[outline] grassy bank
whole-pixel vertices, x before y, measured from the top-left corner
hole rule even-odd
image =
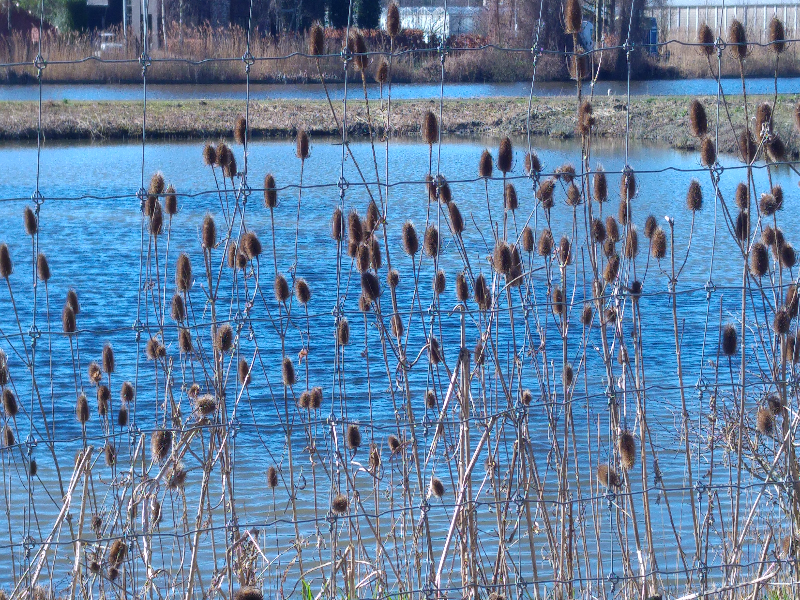
[[[43,130],[45,139],[109,140],[141,137],[142,107],[140,102],[46,102],[43,107]],[[148,103],[147,134],[149,138],[198,139],[232,138],[231,125],[244,108],[243,102],[193,100],[189,101],[154,101]],[[527,99],[448,100],[444,103],[443,133],[456,136],[499,135],[521,135],[526,133]],[[311,136],[334,135],[338,132],[326,101],[269,100],[251,102],[250,125],[253,139],[293,137],[298,129],[305,129]],[[694,148],[697,140],[689,135],[688,116],[689,100],[685,97],[636,97],[631,104],[631,137],[636,140],[658,142],[677,148]],[[575,135],[576,101],[571,98],[541,98],[534,101],[531,113],[532,134],[569,139]],[[0,140],[35,140],[37,131],[37,104],[33,102],[5,102],[0,113]],[[625,134],[626,115],[624,98],[603,96],[593,100],[597,121],[595,136],[621,139]],[[393,101],[391,119],[393,136],[418,137],[422,115],[428,110],[438,110],[438,101]],[[778,97],[774,120],[777,131],[786,142],[792,156],[797,156],[800,141],[792,126],[792,110],[800,95],[783,95]],[[348,125],[351,136],[367,136],[366,114],[363,101],[355,99],[348,103]],[[386,102],[372,101],[369,108],[382,136],[386,117]],[[720,129],[720,151],[734,151],[733,135],[726,119]],[[728,107],[734,125],[739,128],[744,120],[743,107],[738,103]],[[758,103],[769,98],[751,97],[750,116]],[[711,116],[715,98],[704,98]],[[333,103],[341,122],[341,103]]]

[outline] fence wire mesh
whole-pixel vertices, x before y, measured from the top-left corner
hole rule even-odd
[[[4,536],[0,542],[1,579],[10,597],[275,598],[604,598],[796,596],[800,570],[796,557],[800,512],[795,436],[798,424],[797,276],[794,251],[779,227],[779,217],[794,225],[790,195],[773,178],[795,181],[798,172],[772,119],[777,101],[778,49],[798,43],[792,38],[749,43],[721,29],[696,42],[674,39],[654,46],[687,45],[706,56],[718,90],[710,111],[691,105],[692,124],[702,149],[700,164],[639,169],[630,163],[631,57],[648,49],[629,37],[623,43],[584,52],[539,47],[540,22],[530,49],[487,44],[478,47],[394,48],[386,52],[367,49],[350,13],[341,53],[327,55],[313,39],[309,53],[252,55],[252,0],[243,57],[150,57],[146,18],[139,60],[86,57],[69,61],[45,61],[43,0],[35,60],[0,65],[35,68],[39,87],[35,189],[30,197],[3,197],[8,208],[31,202],[23,224],[30,239],[30,272],[13,277],[8,245],[0,246],[0,268],[8,291],[2,328]],[[88,61],[140,65],[142,81],[141,185],[125,194],[47,195],[41,188],[43,71]],[[244,117],[234,125],[235,149],[222,142],[202,150],[214,187],[174,191],[148,160],[148,71],[155,62],[239,62],[245,73]],[[297,132],[298,180],[251,182],[251,68],[259,62],[305,58],[325,83],[319,60],[341,58],[343,90],[340,112],[327,99],[340,136],[335,179],[321,180],[306,171],[310,140]],[[138,216],[134,311],[99,326],[70,290],[59,319],[52,317],[48,258],[67,249],[41,247],[39,234],[71,207],[88,201],[113,203]],[[480,160],[479,175],[447,178],[444,101],[450,53],[488,51],[529,54],[533,65],[521,170],[510,138]],[[530,128],[538,59],[546,54],[565,57],[575,78],[579,136],[570,153],[579,166],[542,167]],[[395,162],[406,150],[392,142],[392,63],[402,56],[435,53],[440,58],[439,102],[420,119],[427,163],[417,172]],[[608,213],[608,175],[595,161],[593,86],[583,98],[582,80],[595,82],[604,54],[623,51],[627,65],[626,118],[618,220]],[[742,61],[753,46],[775,51],[776,94],[750,117],[743,69],[741,94],[729,99],[722,91],[722,60]],[[686,202],[663,219],[646,218],[639,240],[637,199],[669,172],[705,179],[713,197],[704,201],[693,180]],[[385,60],[387,99],[367,102],[366,64]],[[739,159],[717,156],[720,130],[729,128],[739,143]],[[421,241],[403,204],[427,197]],[[331,223],[310,222],[308,202],[322,203]],[[106,304],[126,293],[116,281],[100,284]],[[485,200],[460,211],[455,200],[463,189]],[[745,105],[745,121],[735,123],[727,109],[737,103]],[[367,124],[351,122],[353,106],[364,104]],[[206,214],[201,225],[180,220],[190,210]],[[259,240],[252,223],[270,231]]]

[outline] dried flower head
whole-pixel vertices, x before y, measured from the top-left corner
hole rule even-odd
[[[594,174],[593,179],[593,197],[596,202],[603,203],[607,200],[608,193],[607,180],[606,174],[600,165]]]
[[[502,240],[498,240],[494,248],[492,265],[496,272],[503,274],[509,274],[511,267],[511,250],[508,244]]]
[[[483,275],[479,274],[475,280],[473,285],[474,291],[474,298],[480,309],[485,310],[491,309],[492,301],[492,294]]]
[[[168,456],[171,450],[173,437],[172,431],[168,429],[158,429],[151,434],[151,458],[154,463],[162,463]]]
[[[438,498],[442,498],[445,492],[444,483],[436,477],[432,477],[429,488],[430,495]]]
[[[296,384],[296,376],[294,366],[290,358],[285,356],[282,361],[282,379],[285,386],[290,387]]]
[[[18,414],[19,407],[18,406],[17,400],[14,394],[10,389],[7,388],[3,390],[2,397],[3,407],[6,417],[13,418]]]
[[[554,240],[551,232],[548,228],[544,228],[540,236],[537,247],[538,254],[546,257],[552,254],[554,244]]]
[[[731,50],[734,56],[740,61],[747,57],[747,42],[745,29],[742,23],[738,20],[734,19],[729,26],[727,44],[732,47]]]
[[[493,168],[493,161],[491,153],[488,149],[484,149],[481,155],[479,162],[479,176],[485,178],[489,178],[492,176]]]
[[[239,247],[241,252],[250,260],[256,259],[262,253],[262,245],[255,232],[251,230],[245,233],[241,238]]]
[[[213,145],[208,142],[205,142],[202,154],[203,156],[203,161],[206,166],[214,166],[217,160],[216,150]]]
[[[582,25],[583,17],[581,4],[579,0],[566,0],[564,8],[565,33],[570,34],[579,34],[582,30]]]
[[[69,304],[65,304],[62,313],[62,326],[64,333],[69,334],[75,334],[77,326],[75,313],[73,309]]]
[[[352,450],[357,450],[360,446],[362,442],[362,437],[361,432],[357,424],[349,424],[346,435],[348,448]]]
[[[634,437],[632,433],[626,430],[620,433],[618,441],[618,447],[622,469],[629,470],[634,466],[636,458],[636,445]]]
[[[717,155],[716,152],[716,148],[713,141],[709,137],[705,137],[702,141],[700,150],[701,164],[706,167],[710,167],[715,164]]]
[[[654,259],[661,260],[666,256],[667,248],[667,237],[664,231],[661,227],[657,227],[651,238],[651,254]]]
[[[450,226],[454,235],[459,236],[463,233],[465,226],[463,217],[458,207],[455,202],[451,202],[448,206],[448,211],[450,219]]]
[[[349,504],[349,500],[345,494],[340,493],[334,497],[331,504],[331,508],[334,513],[338,515],[343,515],[348,512]]]
[[[276,468],[274,466],[270,466],[267,470],[267,484],[269,488],[273,489],[278,486],[278,476]]]
[[[779,54],[783,53],[786,48],[786,42],[785,29],[782,21],[775,17],[773,17],[769,26],[769,41],[771,45],[771,49],[774,53]]]
[[[439,132],[438,121],[436,115],[431,111],[427,111],[424,116],[421,130],[423,139],[426,144],[431,145],[438,142]]]
[[[704,137],[708,132],[708,123],[706,111],[702,104],[697,98],[691,101],[689,112],[691,133],[696,137],[700,138]]]
[[[765,245],[761,242],[757,242],[752,245],[750,257],[750,271],[753,276],[758,277],[762,277],[767,273],[769,266],[769,258],[768,251]]]
[[[324,31],[322,26],[319,22],[315,22],[311,27],[308,34],[309,54],[313,56],[319,56],[324,54]]]
[[[221,352],[226,352],[230,351],[233,345],[234,337],[234,333],[232,327],[227,323],[219,327],[216,333],[215,340],[215,348]]]
[[[565,302],[564,295],[560,287],[554,287],[551,294],[552,310],[555,315],[563,315],[565,311]]]
[[[515,187],[512,183],[507,183],[504,190],[504,209],[514,211],[518,208],[518,199]],[[578,190],[578,197],[580,197],[580,194]]]
[[[46,282],[50,279],[51,273],[48,261],[46,257],[43,253],[39,253],[37,257],[37,273],[40,280]]]
[[[756,420],[756,428],[759,433],[766,436],[772,436],[774,432],[774,425],[775,425],[773,413],[767,408],[761,408],[757,411]]]
[[[700,28],[698,32],[698,36],[697,40],[698,44],[702,44],[701,50],[705,55],[710,57],[714,52],[715,39],[711,28],[705,22]]]
[[[34,236],[38,231],[38,221],[36,216],[34,212],[31,208],[26,206],[23,212],[23,217],[24,225],[26,233],[30,236]]]
[[[423,249],[426,254],[431,257],[434,257],[438,255],[440,246],[439,232],[435,225],[431,224],[425,231],[423,243]]]
[[[309,136],[304,129],[299,129],[297,134],[296,143],[296,156],[302,160],[306,160],[309,156],[310,148]]]
[[[505,174],[512,170],[513,156],[513,149],[511,141],[509,137],[504,137],[500,142],[497,161],[497,166],[500,171]]]
[[[282,274],[278,274],[274,281],[274,290],[275,296],[278,302],[284,303],[288,301],[290,297],[290,291],[289,286],[286,279]]]
[[[362,32],[357,29],[351,29],[348,41],[348,49],[353,56],[353,62],[357,70],[361,72],[366,72],[369,62],[369,58],[367,54],[367,49],[365,39]]]
[[[387,8],[386,21],[386,31],[391,38],[395,38],[400,32],[400,23],[401,23],[398,5],[394,2],[390,2]]]
[[[7,279],[13,272],[13,266],[8,247],[6,244],[0,244],[0,277]]]
[[[732,324],[728,324],[723,327],[721,337],[722,335],[721,343],[723,354],[729,357],[735,355],[738,349],[738,337],[736,327]]]
[[[244,145],[246,141],[247,127],[247,122],[244,116],[241,115],[236,118],[233,131],[235,142],[241,145]]]
[[[361,281],[362,293],[369,303],[375,303],[380,296],[381,291],[380,288],[380,282],[377,276],[371,272],[366,272],[361,274]]]
[[[690,184],[687,194],[686,199],[687,208],[692,212],[696,212],[702,209],[703,198],[702,195],[702,190],[699,181],[695,179],[693,179]]]
[[[524,161],[524,167],[526,174],[530,175],[536,173],[542,172],[542,165],[537,153],[535,151],[531,151],[526,153]]]
[[[605,487],[619,487],[621,484],[621,480],[617,473],[609,465],[603,464],[598,467],[597,474],[598,481]]]

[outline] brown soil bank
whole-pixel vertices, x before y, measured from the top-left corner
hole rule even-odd
[[[140,102],[45,102],[42,113],[42,128],[45,139],[105,140],[140,138],[142,123],[142,106]],[[147,137],[154,138],[215,140],[232,137],[233,122],[245,110],[242,101],[156,101],[147,103]],[[453,136],[525,135],[528,110],[527,99],[499,99],[449,100],[444,102],[442,133]],[[303,127],[311,136],[338,135],[327,101],[270,100],[250,102],[250,129],[252,139],[293,137]],[[688,120],[689,99],[685,97],[637,97],[631,101],[630,122],[631,139],[661,143],[677,148],[695,149],[698,141],[690,135]],[[575,137],[576,100],[571,98],[540,98],[533,101],[530,124],[531,134],[561,138]],[[0,140],[36,140],[38,105],[33,102],[4,102],[0,113]],[[625,137],[626,121],[625,98],[602,96],[593,101],[596,120],[595,136],[607,138]],[[392,136],[418,137],[423,114],[429,109],[438,114],[438,101],[395,101],[391,112]],[[800,95],[780,95],[773,118],[775,130],[786,143],[791,157],[798,157],[800,137],[793,127],[793,112]],[[731,153],[735,148],[730,119],[737,134],[744,125],[744,111],[740,97],[734,97],[727,110],[721,109],[719,150]],[[355,99],[348,102],[348,131],[353,138],[369,135],[364,101]],[[370,101],[370,114],[379,136],[383,136],[387,102]],[[715,98],[702,98],[712,122],[716,115]],[[753,97],[749,99],[749,114],[754,116],[757,103],[773,98]],[[338,117],[342,121],[341,102],[334,102]]]

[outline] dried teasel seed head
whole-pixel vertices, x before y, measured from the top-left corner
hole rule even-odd
[[[6,244],[0,244],[0,277],[7,279],[13,272],[13,266],[8,247]]]
[[[212,249],[216,246],[216,225],[214,219],[210,214],[206,214],[203,221],[202,228],[202,242],[203,248],[210,251]]]
[[[625,257],[629,259],[635,258],[638,253],[638,232],[635,226],[631,225],[628,229],[624,249]]]
[[[105,343],[102,352],[102,359],[103,371],[108,374],[113,373],[115,369],[115,360],[113,348],[110,343]]]
[[[402,445],[400,440],[394,435],[389,435],[387,439],[387,444],[392,454],[396,453],[400,450]]]
[[[734,19],[729,26],[728,31],[728,38],[727,43],[731,48],[734,57],[741,61],[746,58],[747,52],[747,42],[745,29],[742,23],[738,20]]]
[[[446,284],[446,276],[444,271],[440,269],[437,272],[434,277],[433,284],[433,288],[436,295],[440,295],[445,292]]]
[[[498,240],[494,248],[492,264],[495,271],[501,274],[509,274],[511,267],[511,250],[508,244],[502,240]]]
[[[151,337],[146,344],[145,349],[146,356],[150,360],[156,360],[165,356],[166,353],[165,348],[157,337]]]
[[[521,403],[525,406],[529,406],[532,403],[533,399],[532,393],[530,389],[526,389],[522,391],[520,398]]]
[[[749,203],[750,195],[749,190],[749,186],[744,183],[738,183],[735,193],[735,202],[737,206],[740,210],[747,210]]]
[[[536,192],[536,198],[541,202],[542,206],[545,210],[550,210],[554,204],[554,200],[553,196],[555,188],[555,181],[552,179],[548,179],[540,184]]]
[[[152,175],[150,182],[148,193],[154,195],[158,195],[162,194],[165,188],[165,181],[162,172],[157,172]]]
[[[726,356],[731,357],[735,355],[738,349],[738,336],[736,328],[733,324],[728,324],[723,327],[721,338],[721,343],[723,354]]]
[[[535,243],[533,231],[531,227],[526,225],[522,230],[521,239],[521,243],[523,250],[529,254],[533,252]]]
[[[776,17],[773,17],[769,26],[769,35],[770,49],[776,54],[782,54],[786,48],[786,42],[785,29],[782,21]]]
[[[237,371],[239,383],[243,386],[248,386],[251,382],[251,369],[245,358],[241,358],[238,363]]]
[[[217,161],[217,155],[216,150],[213,145],[208,142],[205,142],[202,154],[203,156],[203,161],[206,166],[213,166]]]
[[[338,242],[342,241],[345,227],[343,214],[340,208],[336,207],[333,212],[331,222],[331,237]]]
[[[400,23],[401,23],[398,5],[394,2],[390,2],[387,8],[386,23],[386,30],[390,38],[394,38],[400,33]]]
[[[602,221],[598,218],[594,218],[591,223],[591,235],[593,240],[597,243],[602,244],[606,239],[607,232],[605,227]]]
[[[573,368],[571,364],[567,364],[564,368],[562,379],[563,383],[566,388],[569,388],[572,384],[574,380],[574,372]]]
[[[18,414],[19,408],[16,397],[10,389],[7,388],[3,390],[2,397],[3,407],[6,417],[13,418]]]
[[[693,179],[690,184],[687,194],[686,199],[687,208],[692,212],[696,212],[702,209],[703,200],[702,193],[702,189],[698,180]]]
[[[234,334],[232,327],[227,323],[218,328],[215,338],[215,348],[222,353],[230,351],[233,346]]]
[[[578,114],[577,127],[578,132],[583,135],[587,135],[591,132],[591,128],[595,125],[595,118],[593,114],[593,108],[591,102],[585,99],[580,105]]]
[[[666,256],[667,248],[667,237],[664,231],[661,227],[657,227],[651,238],[651,256],[657,260],[661,260]]]
[[[75,313],[73,309],[69,304],[65,304],[62,313],[62,328],[65,334],[73,334],[76,332],[77,326]]]
[[[319,56],[324,54],[324,30],[322,26],[319,22],[315,22],[311,27],[308,34],[309,54],[312,56]]]
[[[756,429],[761,435],[768,436],[772,436],[774,432],[775,421],[773,413],[767,408],[761,408],[757,411],[756,420]]]
[[[164,205],[166,213],[171,216],[175,215],[178,211],[177,206],[177,196],[175,188],[170,184],[167,188],[165,198]]]
[[[120,389],[120,396],[123,402],[129,403],[132,402],[135,396],[135,389],[131,382],[126,381],[122,385]]]
[[[493,168],[493,161],[491,153],[488,149],[484,149],[481,155],[479,162],[479,176],[483,178],[489,178],[492,176]]]
[[[288,301],[290,297],[290,290],[286,278],[282,274],[278,274],[274,281],[274,291],[276,299],[279,302],[284,303]]]
[[[619,487],[621,484],[620,476],[608,465],[604,464],[598,467],[597,474],[598,481],[605,487]]]
[[[440,343],[435,336],[431,336],[429,343],[429,359],[433,365],[439,364],[442,360],[442,351]]]
[[[451,202],[448,206],[448,211],[450,219],[450,223],[451,229],[454,235],[459,236],[463,233],[465,226],[463,217],[458,207],[455,202]]]
[[[290,358],[285,356],[282,361],[282,379],[285,386],[290,387],[296,384],[296,376],[294,366]]]
[[[567,189],[567,196],[566,201],[569,206],[575,207],[580,205],[582,200],[581,193],[580,189],[573,183],[570,183]]]
[[[349,500],[345,494],[340,493],[334,497],[331,504],[331,508],[334,513],[338,515],[343,515],[348,512],[349,504]]]
[[[390,269],[387,274],[387,284],[391,289],[395,289],[399,285],[400,277],[399,272],[395,269]]]
[[[276,182],[274,176],[271,174],[267,174],[264,179],[263,188],[264,186],[264,199],[265,207],[273,209],[277,206],[277,195]]]
[[[772,216],[780,207],[774,195],[769,193],[765,193],[761,195],[759,203],[759,208],[761,213],[765,216]]]
[[[626,226],[629,224],[630,219],[631,205],[630,201],[624,199],[620,201],[618,212],[618,220],[621,225]]]
[[[643,231],[644,234],[647,239],[651,239],[657,228],[658,227],[656,219],[653,215],[649,215],[646,219]]]
[[[382,256],[380,248],[380,243],[376,237],[372,237],[368,244],[368,249],[369,265],[373,270],[378,271],[382,265]]]
[[[764,134],[768,135],[772,133],[772,106],[767,102],[762,102],[756,109],[755,123],[754,132],[757,140],[762,141],[764,138]]]
[[[106,465],[110,467],[116,463],[116,459],[117,453],[115,445],[111,442],[107,442],[104,449],[105,461]]]
[[[269,488],[273,489],[277,487],[279,482],[276,468],[274,466],[270,466],[267,470],[267,484]]]
[[[585,303],[581,315],[581,323],[585,326],[590,326],[593,318],[593,311],[591,306],[589,303]]]
[[[781,307],[776,312],[773,321],[773,329],[776,334],[781,335],[787,334],[791,326],[791,317],[788,311],[785,307]]]
[[[176,265],[176,286],[179,292],[188,292],[192,282],[192,272],[191,261],[189,257],[186,253],[181,253],[178,258]]]
[[[236,118],[233,131],[235,142],[241,145],[245,145],[247,130],[247,122],[244,116],[241,115]]]
[[[616,278],[619,272],[620,262],[619,255],[614,253],[608,260],[604,269],[603,274],[603,278],[607,283],[611,284]]]
[[[768,251],[765,245],[761,242],[757,242],[752,245],[750,257],[750,272],[755,277],[762,277],[767,273],[769,266],[769,258]]]
[[[754,161],[757,150],[757,146],[751,132],[748,130],[743,130],[738,137],[738,142],[739,154],[743,162],[750,164]]]
[[[305,279],[300,278],[295,281],[294,289],[296,298],[301,305],[306,305],[310,301],[311,293],[310,288],[308,284]]]
[[[380,210],[374,200],[371,200],[367,207],[366,220],[366,226],[367,232],[372,233],[375,231],[382,220]]]
[[[766,142],[765,147],[768,158],[773,162],[781,162],[785,157],[787,149],[782,139],[777,135],[772,135],[768,142]]]
[[[178,292],[173,297],[171,303],[171,317],[176,323],[180,323],[184,321],[186,317],[186,312],[184,300],[182,296]]]
[[[79,423],[84,424],[89,420],[90,415],[90,411],[89,407],[88,400],[85,394],[81,393],[78,397],[76,403],[76,417]]]
[[[357,70],[362,72],[366,72],[369,62],[369,58],[367,54],[367,49],[365,39],[363,33],[357,29],[351,29],[348,41],[348,48],[353,56],[353,62]]]
[[[616,245],[613,239],[607,237],[603,244],[603,252],[606,257],[609,258],[615,254],[616,254]]]
[[[438,498],[442,498],[445,492],[445,487],[441,480],[436,477],[432,477],[429,487],[429,492],[431,496]]]
[[[507,183],[505,187],[504,194],[504,206],[506,210],[515,211],[518,207],[518,199],[516,189],[512,183]]]
[[[250,261],[255,259],[262,253],[262,244],[254,231],[247,231],[242,237],[240,241],[240,250]]]
[[[610,215],[606,217],[605,225],[607,238],[615,242],[621,239],[619,228],[617,221]]]
[[[534,173],[538,173],[542,171],[542,165],[537,153],[535,151],[531,151],[526,153],[524,161],[524,167],[526,174],[530,175]]]
[[[51,274],[49,263],[44,253],[39,253],[37,257],[37,274],[40,280],[46,282],[50,280]]]
[[[129,416],[129,410],[127,405],[124,404],[120,407],[117,418],[117,422],[118,426],[123,427],[123,428],[128,426]]]
[[[566,0],[564,7],[565,34],[579,34],[582,30],[582,25],[583,17],[581,4],[579,0]]]
[[[355,424],[349,424],[347,431],[347,436],[346,434],[348,448],[352,450],[357,450],[361,446],[362,440],[362,435],[359,427]]]
[[[26,233],[30,236],[34,236],[38,230],[38,221],[36,216],[33,210],[29,207],[25,207],[23,214],[23,220]]]
[[[342,318],[337,325],[337,340],[340,345],[348,345],[350,338],[350,329],[348,320],[346,318]]]
[[[558,259],[561,265],[568,265],[571,263],[572,259],[571,245],[569,239],[565,236],[561,238],[558,247]]]
[[[437,402],[435,393],[430,389],[425,392],[425,404],[426,408],[431,409],[436,408]]]
[[[423,247],[424,252],[430,257],[434,257],[438,255],[440,246],[439,231],[434,224],[429,225],[424,234]]]
[[[745,211],[741,211],[737,216],[735,227],[734,226],[736,238],[742,241],[746,241],[749,236],[749,213]]]
[[[263,600],[263,593],[260,588],[249,586],[241,587],[234,595],[234,600]]]
[[[128,546],[121,540],[117,538],[111,545],[108,552],[108,563],[114,567],[119,567],[126,559],[128,550]]]
[[[379,469],[381,465],[381,456],[380,451],[377,446],[373,445],[370,449],[369,460],[369,466],[372,471],[375,471]]]
[[[109,409],[109,405],[111,394],[110,389],[105,385],[100,385],[97,389],[98,413],[100,417],[107,417]]]
[[[554,244],[554,240],[551,231],[545,227],[540,235],[537,247],[538,254],[546,257],[552,254]]]
[[[88,367],[88,374],[89,380],[92,385],[98,385],[102,379],[102,372],[98,363],[92,360]]]
[[[296,156],[302,160],[306,160],[309,156],[310,148],[309,136],[304,129],[300,129],[297,134],[296,143]]]
[[[784,405],[780,397],[775,394],[771,394],[766,400],[767,407],[774,416],[781,414],[783,409]]]
[[[419,242],[415,227],[411,221],[406,221],[403,226],[402,232],[403,244],[406,253],[413,256],[419,251]]]
[[[423,139],[426,144],[431,145],[438,142],[439,132],[438,121],[436,116],[432,111],[428,111],[424,114],[421,130]]]
[[[702,45],[701,50],[705,55],[710,57],[715,51],[714,44],[715,46],[715,40],[714,35],[710,27],[705,23],[699,28],[697,39],[697,43]]]
[[[701,164],[706,167],[710,167],[714,165],[717,157],[716,148],[713,141],[709,137],[705,137],[702,141],[700,150]]]
[[[201,416],[207,417],[215,413],[218,407],[217,403],[213,395],[209,394],[202,394],[197,397],[194,402],[195,409]]]
[[[504,137],[501,141],[499,147],[497,161],[497,167],[502,173],[506,174],[512,170],[513,158],[513,149],[511,141],[509,137]]]
[[[469,298],[469,289],[465,273],[462,271],[457,274],[456,279],[455,285],[456,289],[456,296],[460,302],[466,302]]]
[[[593,177],[593,197],[595,201],[602,204],[607,200],[608,194],[608,190],[606,173],[601,169],[603,168],[599,166]]]
[[[636,443],[633,434],[628,431],[622,431],[619,436],[618,443],[618,450],[620,454],[621,465],[624,470],[629,470],[634,466],[636,458]]]
[[[179,344],[180,352],[186,354],[191,353],[193,349],[192,344],[192,340],[191,333],[189,329],[184,328],[180,329],[179,336]]]
[[[700,101],[695,98],[690,105],[689,113],[691,133],[698,138],[703,138],[708,132],[708,121],[706,112],[704,107]]]
[[[348,215],[348,238],[350,242],[361,243],[365,238],[363,225],[360,217],[357,211],[353,209]]]
[[[378,276],[371,272],[361,273],[361,281],[362,293],[369,303],[376,303],[381,294],[380,283]]]
[[[564,295],[560,287],[554,287],[552,291],[551,296],[552,310],[555,315],[563,315],[565,311],[565,304]]]
[[[620,184],[620,197],[623,201],[632,199],[636,196],[637,188],[636,180],[634,172],[628,169],[623,173]]]
[[[153,206],[153,210],[150,217],[149,228],[150,233],[154,236],[157,236],[161,234],[163,230],[163,214],[160,202],[156,201]]]
[[[480,309],[485,310],[491,309],[492,301],[492,294],[483,275],[479,274],[475,280],[473,285],[474,291],[474,298]]]

